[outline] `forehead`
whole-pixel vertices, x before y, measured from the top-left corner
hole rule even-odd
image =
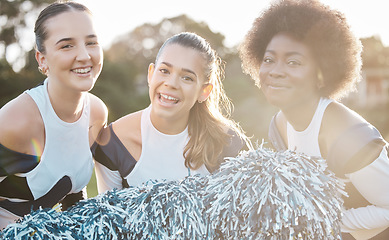
[[[309,58],[313,58],[312,52],[311,51],[308,45],[292,36],[292,35],[285,33],[279,33],[273,37],[269,43],[266,49],[267,52],[281,53],[290,54],[288,55],[295,54],[296,54],[304,56]]]
[[[205,64],[205,60],[201,53],[194,49],[176,44],[173,43],[165,46],[158,59],[156,64],[158,65],[162,62],[166,62],[179,69],[188,69],[196,73],[196,75],[201,76],[203,75]]]
[[[48,39],[52,37],[57,38],[70,38],[80,36],[86,36],[94,34],[95,36],[95,30],[92,17],[90,14],[84,11],[71,10],[71,11],[64,12],[57,15],[48,19],[45,24],[45,29],[48,35]]]

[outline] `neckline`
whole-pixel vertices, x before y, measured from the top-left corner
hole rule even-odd
[[[82,111],[79,117],[76,121],[72,122],[67,122],[61,119],[57,114],[54,109],[49,96],[48,89],[48,82],[49,78],[46,78],[45,82],[44,80],[44,95],[46,99],[46,100],[49,104],[49,108],[52,116],[56,119],[57,122],[64,126],[72,126],[77,124],[81,121],[83,116],[85,113],[85,109],[87,98],[87,96],[84,96],[83,101],[83,106]]]
[[[146,120],[153,130],[153,131],[162,136],[171,138],[178,137],[185,135],[185,137],[188,133],[188,124],[185,129],[179,133],[175,134],[166,134],[158,130],[153,124],[151,120],[151,109],[152,105],[150,104],[144,111],[145,114],[146,112]]]
[[[308,133],[313,127],[313,125],[315,121],[319,114],[319,107],[322,103],[323,102],[323,98],[320,98],[316,106],[315,111],[308,126],[303,130],[301,131],[296,130],[293,126],[288,120],[287,122],[288,128],[301,135],[304,135]]]

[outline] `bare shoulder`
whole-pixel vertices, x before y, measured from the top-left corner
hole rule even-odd
[[[385,143],[378,138],[377,132],[368,127],[366,127],[368,122],[361,116],[354,111],[341,104],[333,102],[329,106],[325,113],[322,126],[324,135],[326,139],[327,149],[328,154],[330,154],[333,164],[337,164],[338,161],[343,162],[347,161],[347,164],[342,167],[342,171],[348,173],[356,171],[366,166],[374,161],[380,154]]]
[[[32,98],[27,93],[23,93],[3,106],[0,110],[0,143],[9,148],[16,151],[29,154],[33,153],[31,149],[31,140],[34,139],[40,143],[42,147],[44,143],[44,124],[38,108]]]
[[[91,144],[96,139],[99,134],[101,129],[107,124],[108,112],[108,110],[105,104],[101,99],[94,95],[90,93],[87,94],[89,94],[90,104],[90,122],[89,126],[90,130]]]
[[[88,93],[89,95],[91,110],[91,120],[94,121],[106,122],[108,115],[108,110],[105,104],[101,99],[94,95],[90,93]]]
[[[366,120],[354,111],[342,104],[337,102],[332,102],[327,108],[324,114],[322,124],[321,132],[325,133],[326,138],[328,139],[327,143],[333,142],[339,135],[343,133],[347,130],[356,125],[360,123],[366,122]]]
[[[327,108],[324,115],[323,120],[327,125],[331,125],[333,129],[337,130],[336,131],[348,129],[348,128],[357,124],[360,123],[366,122],[364,118],[354,111],[342,104],[337,102],[332,102]]]
[[[142,110],[127,115],[119,119],[112,124],[113,130],[114,132],[126,148],[131,155],[137,160],[140,158],[142,146],[141,127],[141,118],[143,110]]]
[[[140,136],[141,128],[141,118],[143,110],[142,110],[135,112],[122,117],[114,122],[113,125],[113,129],[117,136],[121,139],[125,139],[132,136]]]

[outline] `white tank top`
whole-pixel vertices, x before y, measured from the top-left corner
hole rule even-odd
[[[33,99],[38,107],[44,123],[45,131],[45,146],[39,164],[31,171],[25,174],[28,184],[35,199],[39,198],[47,193],[62,177],[67,176],[71,179],[72,185],[71,193],[76,193],[81,191],[88,183],[91,177],[94,165],[89,143],[89,128],[90,108],[89,97],[86,92],[83,110],[81,117],[76,122],[68,123],[61,120],[56,114],[51,104],[47,90],[48,79],[46,79],[43,85],[37,87],[26,91]]]
[[[133,170],[131,172],[126,178],[129,186],[137,186],[151,179],[155,180],[159,179],[174,180],[179,180],[189,175],[197,175],[195,174],[205,175],[210,174],[203,164],[198,170],[189,170],[185,165],[185,160],[183,154],[184,149],[189,139],[187,127],[182,133],[174,135],[169,135],[159,132],[153,125],[150,118],[151,106],[143,110],[141,118],[141,127],[142,149],[141,155]]]
[[[309,125],[305,130],[301,131],[296,131],[291,124],[287,121],[287,131],[288,145],[288,149],[311,156],[321,156],[320,148],[318,139],[321,126],[322,119],[325,111],[327,107],[333,100],[325,98],[321,98],[319,102],[314,115]]]

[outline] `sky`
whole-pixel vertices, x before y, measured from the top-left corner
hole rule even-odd
[[[126,34],[135,28],[145,23],[158,24],[162,19],[174,17],[184,14],[198,22],[206,22],[212,31],[220,33],[225,36],[225,40],[224,44],[228,47],[232,47],[238,45],[242,40],[255,18],[265,9],[270,5],[273,0],[191,0],[193,1],[182,0],[74,0],[87,6],[94,14],[100,41],[104,49],[108,49],[113,42],[120,36]],[[389,1],[381,0],[321,0],[323,3],[344,13],[357,37],[365,37],[378,36],[382,41],[385,46],[389,46]],[[27,29],[23,30],[23,37],[20,41],[21,45],[15,44],[8,49],[6,58],[9,62],[13,62],[13,67],[16,71],[24,66],[24,59],[19,57],[24,51],[28,51],[34,47],[34,35],[33,31],[34,25],[37,15],[30,14],[27,23]],[[4,52],[4,49],[0,49],[0,53]],[[19,48],[22,46],[23,50]]]
[[[96,22],[100,36],[100,41],[104,48],[108,48],[115,38],[121,35],[128,33],[136,27],[145,23],[158,23],[164,18],[169,18],[184,14],[196,21],[207,23],[213,32],[220,32],[226,37],[225,42],[226,46],[230,47],[239,44],[250,27],[255,18],[266,8],[271,4],[272,0],[195,0],[191,1],[183,0],[83,0],[75,0],[84,4],[95,14]],[[389,2],[381,0],[320,0],[331,7],[339,10],[345,14],[353,30],[358,37],[362,37],[379,36],[385,45],[389,47]]]

